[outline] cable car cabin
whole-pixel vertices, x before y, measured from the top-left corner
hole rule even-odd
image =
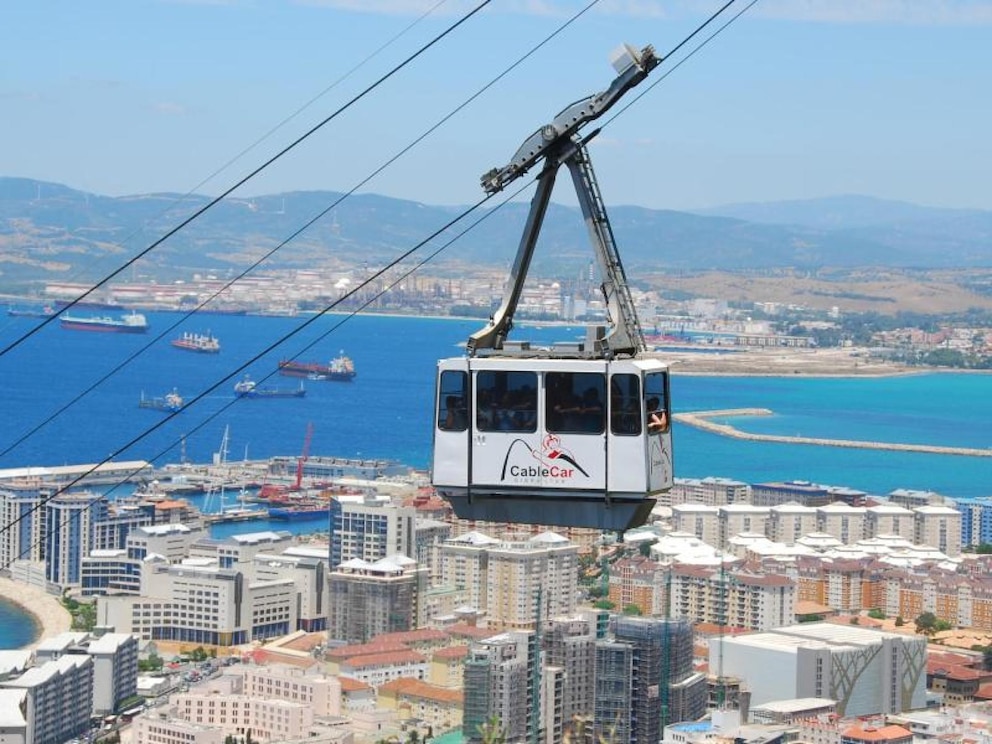
[[[673,486],[670,396],[667,366],[655,359],[594,360],[468,357],[439,361],[432,480],[439,494],[450,502],[457,516],[466,519],[622,530],[644,523],[657,500],[653,496]]]
[[[536,188],[503,299],[487,326],[468,338],[466,357],[439,361],[437,382],[432,481],[439,494],[450,502],[459,517],[476,520],[597,528],[621,531],[644,522],[655,503],[654,495],[673,486],[668,367],[647,356],[642,332],[586,146],[596,132],[582,138],[578,130],[604,113],[628,90],[639,83],[661,61],[650,46],[638,51],[624,44],[614,56],[615,78],[607,90],[572,104],[526,139],[507,165],[483,174],[482,186],[493,195],[537,165],[541,165]],[[569,170],[603,281],[601,288],[609,327],[591,327],[585,343],[532,350],[529,345],[509,346],[507,340],[558,172],[563,165]]]

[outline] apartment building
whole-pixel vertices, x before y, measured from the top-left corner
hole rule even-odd
[[[86,654],[69,653],[9,677],[0,683],[0,691],[7,691],[0,698],[0,718],[11,721],[17,737],[23,737],[24,744],[58,744],[88,732],[93,711],[93,679],[94,659]]]
[[[671,608],[676,615],[693,621],[756,630],[768,629],[792,623],[795,617],[796,584],[786,576],[696,566],[676,566],[671,570]]]
[[[565,538],[553,532],[543,532],[523,542],[502,542],[478,533],[466,533],[441,545],[442,583],[469,591],[470,605],[487,616],[489,625],[505,628],[532,629],[540,619],[545,622],[551,617],[570,614],[575,610],[578,582],[578,547]]]
[[[512,631],[491,637],[473,645],[465,662],[464,685],[463,735],[467,744],[481,744],[484,740],[482,731],[493,718],[501,722],[507,741],[531,740],[541,728],[541,714],[538,673],[540,665],[536,634],[530,631]]]
[[[721,506],[731,504],[750,504],[750,488],[748,484],[730,479],[715,477],[708,477],[700,479],[675,477],[673,489],[659,497],[659,504],[670,506],[688,503],[695,503],[713,506]]]
[[[416,508],[392,505],[388,500],[370,496],[359,502],[332,499],[329,520],[329,561],[332,568],[352,559],[359,559],[371,563],[388,556],[400,555],[416,560]]]
[[[416,561],[401,555],[381,559],[371,563],[355,558],[338,565],[329,575],[328,616],[328,635],[331,640],[349,643],[363,643],[375,636],[384,633],[410,630],[417,626],[419,594],[426,584],[426,569],[417,568]]]
[[[913,510],[915,517],[915,543],[929,545],[950,556],[956,556],[960,554],[962,545],[961,532],[961,513],[956,509],[949,506],[939,505],[920,506]]]
[[[765,534],[771,540],[790,546],[794,545],[804,536],[818,531],[818,517],[816,508],[793,503],[787,503],[774,506],[769,508],[769,515],[766,524]]]

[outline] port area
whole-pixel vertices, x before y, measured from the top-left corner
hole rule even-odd
[[[711,433],[742,440],[837,447],[911,452],[976,457],[992,457],[992,448],[983,449],[922,444],[900,443],[796,436],[763,434],[746,432],[726,423],[719,423],[711,419],[722,419],[736,417],[773,415],[774,411],[764,408],[739,408],[676,413],[673,417],[676,421]]]

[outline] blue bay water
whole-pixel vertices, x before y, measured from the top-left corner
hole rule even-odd
[[[187,460],[206,463],[219,448],[226,426],[230,432],[228,460],[299,454],[310,422],[315,425],[310,454],[390,459],[423,469],[429,466],[434,373],[437,359],[462,354],[461,343],[481,325],[478,321],[381,316],[272,318],[211,315],[184,320],[179,313],[147,313],[152,329],[147,336],[71,332],[51,323],[0,358],[0,467],[94,463],[112,455],[115,460],[147,459],[159,465],[180,461],[183,439]],[[720,377],[673,376],[673,408],[680,411],[757,407],[772,409],[773,416],[729,419],[738,428],[755,433],[982,448],[992,447],[992,375],[935,373],[886,378]],[[799,479],[885,494],[896,488],[932,490],[958,499],[992,495],[992,458],[984,458],[732,440],[675,423],[675,474],[682,477],[724,476],[747,482]],[[353,383],[308,382],[305,399],[235,400],[232,385],[247,372],[257,381],[273,372],[282,357],[327,361],[343,351],[354,359],[358,375]],[[174,349],[168,342],[184,330],[216,334],[223,346],[219,355],[199,355]],[[161,396],[175,387],[190,406],[170,421],[161,413],[137,408],[140,395]],[[582,327],[519,328],[512,337],[537,341],[574,340],[584,335]],[[307,532],[323,528],[323,522],[220,524],[212,532],[218,536],[272,526]],[[38,319],[1,318],[0,349],[30,330]],[[299,381],[272,375],[268,384],[294,387]],[[280,337],[311,320],[294,338],[276,346]],[[0,639],[7,634],[0,619]]]
[[[230,430],[229,460],[300,453],[309,421],[314,425],[311,454],[394,459],[422,469],[429,464],[434,372],[437,358],[462,354],[459,346],[479,325],[478,321],[375,316],[317,318],[296,337],[252,360],[305,319],[213,315],[186,321],[175,330],[166,330],[183,316],[151,312],[152,331],[146,337],[61,331],[55,322],[0,358],[0,379],[5,394],[0,421],[0,467],[94,463],[114,453],[115,460],[148,459],[160,464],[179,461],[183,437],[188,460],[206,463],[218,449],[226,426]],[[885,378],[721,377],[673,376],[673,403],[676,411],[761,407],[773,410],[772,417],[740,417],[730,423],[749,432],[981,448],[992,448],[992,375],[934,373]],[[956,497],[992,496],[992,459],[732,440],[675,424],[676,474],[687,477],[718,475],[749,481],[794,478],[885,493],[895,488],[929,489]],[[329,360],[342,350],[353,358],[359,375],[353,383],[309,382],[303,399],[235,400],[232,389],[242,366],[258,381],[274,370],[280,357]],[[219,355],[197,355],[172,348],[167,342],[184,330],[214,332],[224,347]],[[163,395],[175,386],[190,406],[169,422],[162,413],[137,408],[140,395]],[[582,328],[518,328],[513,337],[543,341],[579,338]],[[5,345],[32,327],[35,319],[0,319],[0,344]],[[95,388],[56,417],[58,410],[91,385]],[[268,383],[293,387],[299,381],[274,375]],[[120,367],[107,381],[98,380]]]

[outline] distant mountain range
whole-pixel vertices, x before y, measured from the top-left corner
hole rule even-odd
[[[858,195],[800,201],[732,205],[693,213],[607,205],[613,228],[629,276],[658,271],[757,270],[785,267],[813,269],[824,267],[961,268],[992,266],[992,211],[930,208]],[[325,215],[279,250],[264,265],[271,268],[342,268],[365,264],[373,268],[420,243],[463,211],[461,207],[435,206],[370,194],[353,195],[329,210],[340,193],[311,191],[226,199],[138,261],[121,279],[140,276],[164,281],[185,278],[195,271],[229,276],[278,246],[324,211]],[[0,176],[0,289],[40,280],[95,280],[128,261],[209,201],[209,197],[162,193],[112,197],[83,192],[60,184]],[[444,251],[431,272],[461,273],[469,266],[507,267],[515,252],[529,204],[515,203],[467,217],[466,225],[484,215],[486,219]],[[532,271],[545,275],[572,276],[593,260],[580,210],[553,203],[549,209]],[[464,227],[460,225],[430,241],[422,253],[435,249]]]

